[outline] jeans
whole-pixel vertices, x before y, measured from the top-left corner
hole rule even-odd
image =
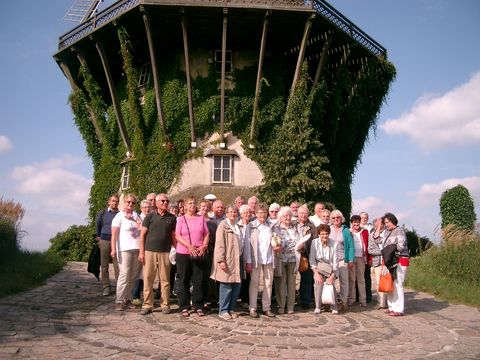
[[[229,312],[228,313],[234,310],[241,287],[241,283],[220,283],[219,288],[219,313],[220,315],[224,313]]]

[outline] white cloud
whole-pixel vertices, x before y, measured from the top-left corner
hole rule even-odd
[[[480,72],[476,72],[468,82],[442,95],[432,95],[421,97],[408,112],[396,119],[388,119],[381,127],[387,134],[398,135],[405,134],[425,151],[454,146],[459,146],[475,144],[480,144]]]
[[[26,209],[26,213],[22,223],[22,228],[28,233],[22,241],[23,247],[32,250],[45,250],[49,245],[48,240],[58,232],[66,230],[70,226],[76,224],[85,224],[88,213],[88,199],[92,180],[85,177],[75,171],[75,166],[86,160],[66,155],[59,158],[50,159],[44,162],[14,168],[9,177],[16,183],[15,190],[15,197]]]
[[[11,141],[8,137],[4,135],[0,135],[0,153],[4,153],[10,151],[12,147],[12,145]]]
[[[480,206],[480,176],[476,176],[472,177],[447,179],[435,184],[423,184],[418,191],[413,194],[415,198],[416,205],[425,207],[430,206],[434,206],[439,207],[439,199],[444,191],[460,184],[466,187],[469,191],[476,205]]]

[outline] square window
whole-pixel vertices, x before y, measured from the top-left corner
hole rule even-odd
[[[230,50],[226,50],[225,73],[229,73],[233,72],[233,52]],[[221,72],[222,58],[222,51],[220,50],[215,50],[215,68],[217,72]]]

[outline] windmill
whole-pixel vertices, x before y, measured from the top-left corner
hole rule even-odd
[[[75,0],[70,8],[63,18],[64,20],[82,23],[83,22],[96,13],[98,8],[103,0]]]

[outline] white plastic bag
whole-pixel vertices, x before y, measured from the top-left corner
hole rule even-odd
[[[322,293],[322,298],[321,300],[322,304],[329,305],[334,305],[335,303],[335,297],[334,286],[333,284],[331,285],[324,283]]]

